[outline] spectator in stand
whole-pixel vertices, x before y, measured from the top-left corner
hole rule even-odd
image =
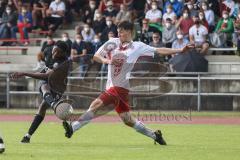
[[[234,32],[234,24],[233,20],[229,17],[229,13],[227,11],[223,11],[222,16],[223,17],[219,20],[215,29],[215,32],[224,33],[227,35],[227,46],[232,46],[232,35]],[[230,42],[229,40],[230,38]]]
[[[100,0],[100,3],[98,9],[101,13],[102,12],[106,9],[106,4],[108,0]]]
[[[154,32],[152,35],[152,42],[149,43],[149,45],[157,48],[164,47],[164,44],[162,43],[160,34],[158,32]]]
[[[84,27],[81,33],[82,36],[84,41],[87,42],[92,42],[94,38],[95,34],[93,29],[87,24],[84,24]]]
[[[179,49],[185,46],[189,43],[189,40],[185,38],[184,39],[184,35],[182,31],[180,30],[179,30],[176,32],[177,38],[173,43],[172,46],[173,49]],[[175,60],[171,59],[169,61],[171,71],[175,71],[174,70],[172,67],[173,61]],[[177,53],[174,55],[171,56],[173,57],[180,54],[181,53]]]
[[[28,32],[31,31],[32,27],[32,14],[31,12],[27,10],[27,6],[23,6],[22,9],[23,10],[19,13],[18,18],[17,27],[13,27],[15,28],[14,31],[15,31],[13,37],[13,38],[17,39],[16,32],[18,31],[20,34],[20,39],[23,44],[24,42],[24,45],[28,45],[29,44],[28,37]]]
[[[204,25],[207,29],[209,32],[209,26],[207,21],[205,17],[204,11],[199,11],[198,18],[199,16],[200,23]]]
[[[68,44],[68,49],[67,53],[69,53],[68,57],[70,57],[71,50],[72,42],[70,38],[69,39],[69,34],[66,32],[65,31],[62,35],[62,41],[66,42],[67,46]]]
[[[204,12],[204,13],[206,20],[208,23],[209,28],[209,32],[212,32],[214,30],[215,22],[215,18],[214,13],[209,7],[209,6],[207,2],[202,2],[201,5],[201,7]]]
[[[63,18],[65,14],[65,8],[66,10],[65,3],[61,0],[56,0],[52,1],[50,5],[48,10],[47,11],[47,19],[46,19],[49,25],[48,26],[48,30],[49,28],[50,32],[54,32],[63,22]]]
[[[37,55],[37,61],[38,61],[36,66],[33,70],[33,71],[37,72],[35,71],[41,72],[46,66],[46,65],[43,52],[39,52]]]
[[[14,8],[18,11],[16,12],[21,12],[21,8],[23,4],[23,1],[17,0],[8,0],[11,5],[15,7]]]
[[[93,24],[93,29],[96,35],[97,34],[101,36],[101,34],[106,26],[106,21],[104,17],[102,16],[101,12],[98,11],[100,10],[96,10],[95,13]]]
[[[65,5],[65,9],[63,19],[63,23],[65,24],[69,24],[73,22],[73,16],[72,9],[70,5],[70,1],[72,0],[63,0],[63,1]]]
[[[84,23],[90,23],[88,24],[92,23],[93,19],[94,19],[94,15],[95,11],[97,8],[96,0],[89,0],[89,2],[87,6],[84,10],[83,13],[84,13],[82,17],[84,19],[82,19]]]
[[[192,1],[193,5],[193,8],[198,11],[202,8],[200,8],[201,5],[200,4],[204,1],[206,0],[189,0]]]
[[[84,6],[85,6],[86,2],[85,0],[66,0],[68,3],[70,10],[73,14],[75,16],[80,16],[80,10],[81,12]]]
[[[119,8],[121,4],[125,4],[129,7],[132,7],[133,0],[112,0],[111,1],[113,1],[114,5],[114,7]],[[98,0],[99,4],[98,10],[99,9],[102,13],[107,7],[107,3],[109,0]]]
[[[208,42],[207,41],[208,31],[206,27],[200,23],[200,19],[199,19],[198,15],[193,18],[195,24],[190,28],[189,33],[189,38],[191,43],[196,45],[195,46],[195,47],[200,49],[200,53],[203,54],[207,54],[207,53],[209,46]]]
[[[144,17],[145,12],[143,12],[145,7],[146,0],[133,0],[132,5],[132,9],[136,19],[140,20],[141,19]]]
[[[167,9],[170,4],[172,6],[172,10],[173,10],[177,17],[180,17],[182,14],[184,6],[184,3],[179,1],[180,0],[167,0],[164,5],[164,10],[163,10],[165,14],[167,11]]]
[[[7,2],[7,6],[9,6],[15,11],[17,11],[18,7],[17,8],[17,4],[14,3],[13,0],[8,0]]]
[[[181,30],[178,30],[176,33],[177,38],[172,44],[172,48],[177,49],[179,49],[185,46],[189,43],[189,41],[186,37],[185,39],[183,33]],[[179,54],[178,52],[177,54]]]
[[[144,13],[145,13],[149,10],[151,9],[151,5],[153,1],[156,1],[157,3],[157,8],[160,8],[158,9],[163,10],[163,1],[161,0],[156,0],[158,1],[154,0],[147,0],[146,4],[145,2],[145,6]]]
[[[42,52],[47,48],[52,48],[50,47],[54,46],[55,42],[52,36],[50,35],[49,34],[46,38],[47,40],[43,42],[43,44],[41,48],[41,52]]]
[[[229,14],[230,17],[233,16],[234,11],[235,7],[235,2],[232,0],[225,0],[221,3],[221,7],[222,11],[226,11],[230,13]]]
[[[49,1],[47,0],[35,0],[33,4],[32,16],[33,20],[33,29],[36,29],[40,27],[40,28],[44,28],[45,24],[44,25],[45,20],[44,20],[46,17],[46,13],[49,5]]]
[[[213,11],[216,16],[216,17],[220,17],[221,15],[220,11],[220,7],[219,0],[208,0],[209,8],[210,9]]]
[[[132,18],[131,13],[128,9],[126,5],[122,4],[120,6],[120,10],[117,15],[116,17],[115,24],[117,24],[123,21],[132,21]]]
[[[189,34],[189,30],[194,24],[193,20],[190,16],[189,11],[188,9],[184,9],[183,14],[183,15],[178,21],[176,24],[176,28],[180,28],[180,29],[182,32],[184,36],[184,37],[188,38]]]
[[[158,48],[163,47],[164,47],[164,45],[161,41],[161,37],[159,33],[160,32],[154,32],[152,35],[152,42],[149,43],[150,46]],[[164,62],[165,59],[164,56],[158,54],[154,54],[154,61],[157,62]]]
[[[7,2],[8,1],[1,0],[0,3],[0,17],[2,17],[2,15],[6,8]]]
[[[110,0],[106,3],[106,7],[108,7],[104,10],[103,15],[106,17],[112,17],[114,21],[115,19],[115,18],[117,15],[118,11],[115,9],[114,4],[112,0]]]
[[[187,8],[189,9],[190,17],[191,17],[197,14],[198,12],[199,11],[195,8],[197,7],[194,7],[194,2],[193,1],[189,1],[187,4]]]
[[[166,23],[166,19],[171,19],[173,24],[175,24],[177,19],[176,13],[174,11],[171,5],[168,5],[166,9],[166,13],[163,14],[163,23]]]
[[[154,0],[151,4],[151,10],[147,11],[145,18],[149,20],[149,23],[157,24],[161,24],[162,14],[162,13],[158,8],[156,0],[155,2]]]
[[[147,19],[143,19],[142,22],[142,27],[141,32],[139,36],[139,40],[147,44],[148,44],[150,43],[153,32],[154,31],[150,28],[152,27],[149,27],[149,20]]]
[[[235,21],[234,22],[234,29],[235,31],[233,35],[233,42],[236,47],[237,45],[239,49],[240,47],[239,48],[240,44],[240,13],[238,13],[238,15]]]
[[[98,49],[102,46],[103,43],[102,43],[99,35],[95,35],[94,38],[93,42],[92,42],[94,49],[93,47],[94,53],[96,53]]]
[[[172,46],[173,41],[176,39],[176,34],[177,30],[175,26],[176,25],[173,25],[172,21],[169,17],[168,19],[167,17],[166,22],[163,28],[162,37],[162,41],[165,45],[167,48],[171,48]]]
[[[83,38],[81,34],[76,34],[75,39],[75,40],[72,45],[71,50],[71,58],[74,62],[78,62],[79,63],[79,67],[80,77],[84,77],[85,73],[86,69],[87,71],[88,66],[88,62],[89,58],[87,54],[87,49],[86,44],[83,40]]]
[[[135,0],[124,0],[122,1],[124,2],[119,5],[123,4],[126,5],[127,9],[129,10],[133,10],[133,1]]]
[[[75,25],[75,33],[77,34],[81,34],[82,28],[82,26],[81,25],[77,25],[76,27]]]
[[[238,0],[236,1],[235,2],[234,11],[232,17],[233,18],[235,18],[236,19],[238,15],[238,14],[240,11],[240,1]]]
[[[7,39],[13,37],[14,33],[15,33],[14,31],[14,27],[16,27],[17,23],[17,21],[18,17],[17,12],[16,12],[11,8],[12,7],[8,5],[6,8],[5,12],[3,13],[0,27],[0,38],[5,39]],[[5,42],[1,45],[10,45],[10,43],[6,42]]]
[[[107,36],[110,31],[112,31],[113,32],[115,37],[116,37],[118,32],[117,31],[117,27],[113,22],[112,17],[106,17],[106,23],[107,27],[105,27],[101,35],[101,39],[104,43],[105,42],[108,40],[108,36]]]

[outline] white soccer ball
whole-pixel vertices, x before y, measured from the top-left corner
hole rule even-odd
[[[5,150],[5,148],[4,143],[2,138],[0,136],[0,154],[4,152]]]
[[[71,104],[65,102],[61,102],[63,103],[58,104],[55,110],[55,113],[58,118],[62,120],[68,120],[71,116],[73,112],[73,108]]]

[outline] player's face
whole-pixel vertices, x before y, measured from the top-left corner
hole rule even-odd
[[[118,37],[119,37],[121,42],[128,42],[132,40],[132,34],[131,30],[118,29]]]
[[[60,53],[62,53],[61,49],[57,48],[59,47],[54,46],[52,52],[52,57],[54,60],[61,59],[62,58],[62,54]]]

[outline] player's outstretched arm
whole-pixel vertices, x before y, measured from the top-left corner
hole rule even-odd
[[[178,53],[182,53],[186,52],[190,49],[193,49],[195,46],[193,44],[189,44],[185,46],[184,47],[179,49],[165,48],[158,48],[156,49],[157,53],[161,54],[162,55],[169,55]]]
[[[111,64],[111,61],[109,59],[105,58],[99,54],[97,53],[93,56],[93,60],[99,63],[106,64]]]
[[[43,80],[47,80],[49,76],[53,71],[51,70],[45,73],[41,73],[37,72],[36,73],[20,72],[16,72],[11,74],[10,77],[10,78],[14,80],[17,79],[21,78],[25,76],[31,77],[31,78]]]
[[[93,58],[94,61],[95,59],[95,61],[103,64],[118,65],[122,62],[117,59],[110,59],[112,60],[105,58],[99,54],[97,53],[96,53]]]

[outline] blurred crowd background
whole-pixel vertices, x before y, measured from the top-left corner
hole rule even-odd
[[[109,39],[117,36],[117,26],[119,22],[127,20],[135,24],[135,34],[134,39],[156,47],[180,48],[189,43],[194,43],[199,53],[203,56],[207,54],[209,47],[227,48],[226,47],[239,47],[240,17],[240,0],[0,0],[0,36],[2,46],[16,46],[21,45],[28,46],[30,41],[29,33],[38,31],[46,35],[46,41],[42,45],[41,51],[38,55],[39,62],[38,67],[44,64],[44,50],[50,46],[53,46],[55,42],[54,36],[57,30],[61,29],[64,25],[79,22],[75,27],[75,37],[69,37],[67,32],[61,35],[62,40],[67,42],[69,49],[69,55],[72,59],[80,62],[80,70],[84,71],[89,61],[91,61],[91,57],[100,46]],[[159,57],[155,59],[160,62],[168,62],[173,57]],[[106,70],[106,66],[102,66],[102,70]],[[8,41],[8,39],[13,39],[18,41]],[[230,52],[227,54],[235,54]]]

